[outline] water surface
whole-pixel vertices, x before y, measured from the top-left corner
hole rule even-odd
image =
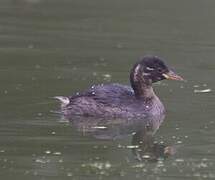
[[[84,0],[60,0],[1,0],[0,5],[0,75],[1,87],[0,94],[1,102],[0,125],[0,173],[2,179],[42,179],[62,179],[144,179],[213,179],[215,175],[214,165],[215,161],[214,105],[215,37],[215,26],[214,22],[215,14],[215,2],[210,0],[200,1],[176,1],[168,0],[164,2],[153,0],[111,0],[107,1],[101,0],[88,1]],[[129,71],[133,63],[144,54],[153,54],[165,58],[167,63],[187,80],[187,82],[175,82],[165,81],[155,86],[156,92],[165,104],[167,111],[167,116],[154,137],[156,142],[176,148],[176,154],[166,159],[161,158],[157,161],[149,162],[137,159],[132,151],[132,136],[130,135],[121,138],[101,139],[78,130],[76,126],[64,120],[52,112],[58,108],[58,104],[50,98],[57,95],[69,95],[86,88],[93,84],[115,82],[129,84],[128,77]],[[194,90],[205,90],[209,92],[204,92]]]

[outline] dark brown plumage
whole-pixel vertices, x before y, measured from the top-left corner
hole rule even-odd
[[[130,79],[131,87],[123,85],[117,84],[96,85],[85,91],[73,96],[65,97],[59,96],[54,97],[61,101],[61,111],[66,117],[81,116],[107,117],[110,118],[144,118],[150,116],[159,115],[164,114],[165,110],[163,105],[159,99],[155,94],[152,87],[152,83],[166,79],[182,80],[182,78],[171,71],[159,57],[153,56],[145,56],[144,58],[135,64],[131,70],[130,75]]]

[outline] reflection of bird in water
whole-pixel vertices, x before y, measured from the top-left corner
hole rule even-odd
[[[118,139],[126,137],[130,135],[132,139],[131,143],[132,151],[136,159],[140,160],[144,160],[151,161],[156,160],[160,158],[165,158],[173,154],[173,149],[171,146],[167,146],[163,144],[155,143],[154,139],[154,135],[163,121],[164,115],[158,116],[153,116],[153,118],[137,119],[109,119],[86,117],[85,118],[81,117],[70,119],[71,125],[80,132],[86,136],[91,136],[97,139],[108,140]]]
[[[139,131],[134,134],[132,138],[132,146],[136,147],[132,149],[132,151],[136,159],[140,161],[156,161],[159,159],[165,159],[170,156],[174,154],[175,154],[175,148],[171,146],[168,146],[163,143],[156,142],[154,139],[154,137],[150,129],[151,128],[146,126],[142,131]]]
[[[164,63],[161,59],[155,56],[145,56],[142,60],[136,63],[133,67],[130,74],[130,79],[131,87],[118,84],[112,84],[92,86],[90,89],[79,94],[68,97],[59,96],[55,97],[57,99],[61,101],[62,113],[63,114],[68,117],[81,116],[87,116],[113,118],[144,118],[150,116],[154,116],[163,114],[165,112],[164,107],[160,100],[155,94],[152,87],[152,83],[165,79],[182,80],[182,78],[169,69]]]

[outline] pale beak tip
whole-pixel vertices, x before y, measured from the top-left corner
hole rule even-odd
[[[174,80],[182,81],[185,81],[183,78],[172,71],[167,72],[169,73],[165,73],[161,74],[167,79]]]

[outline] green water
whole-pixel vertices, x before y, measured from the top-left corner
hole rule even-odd
[[[160,179],[164,180],[185,179],[215,179],[215,136],[214,103],[215,41],[215,10],[215,2],[208,0],[202,1],[168,0],[164,1],[150,0],[108,0],[90,0],[3,0],[0,3],[0,80],[1,84],[0,95],[1,102],[0,125],[0,171],[1,179],[32,180],[61,180],[72,179],[76,180],[91,179],[121,179],[125,180],[136,179],[145,179],[149,180]],[[51,97],[58,95],[70,95],[93,84],[115,82],[129,84],[128,78],[129,70],[136,60],[145,54],[153,54],[165,58],[167,63],[188,81],[186,82],[177,82],[165,81],[155,86],[156,92],[163,102],[167,110],[167,116],[155,135],[156,141],[175,148],[176,152],[173,156],[153,162],[140,161],[136,159],[130,147],[132,136],[127,136],[123,138],[101,139],[83,132],[73,125],[52,112],[58,109],[58,105]],[[206,90],[210,92],[196,92],[196,90]]]

